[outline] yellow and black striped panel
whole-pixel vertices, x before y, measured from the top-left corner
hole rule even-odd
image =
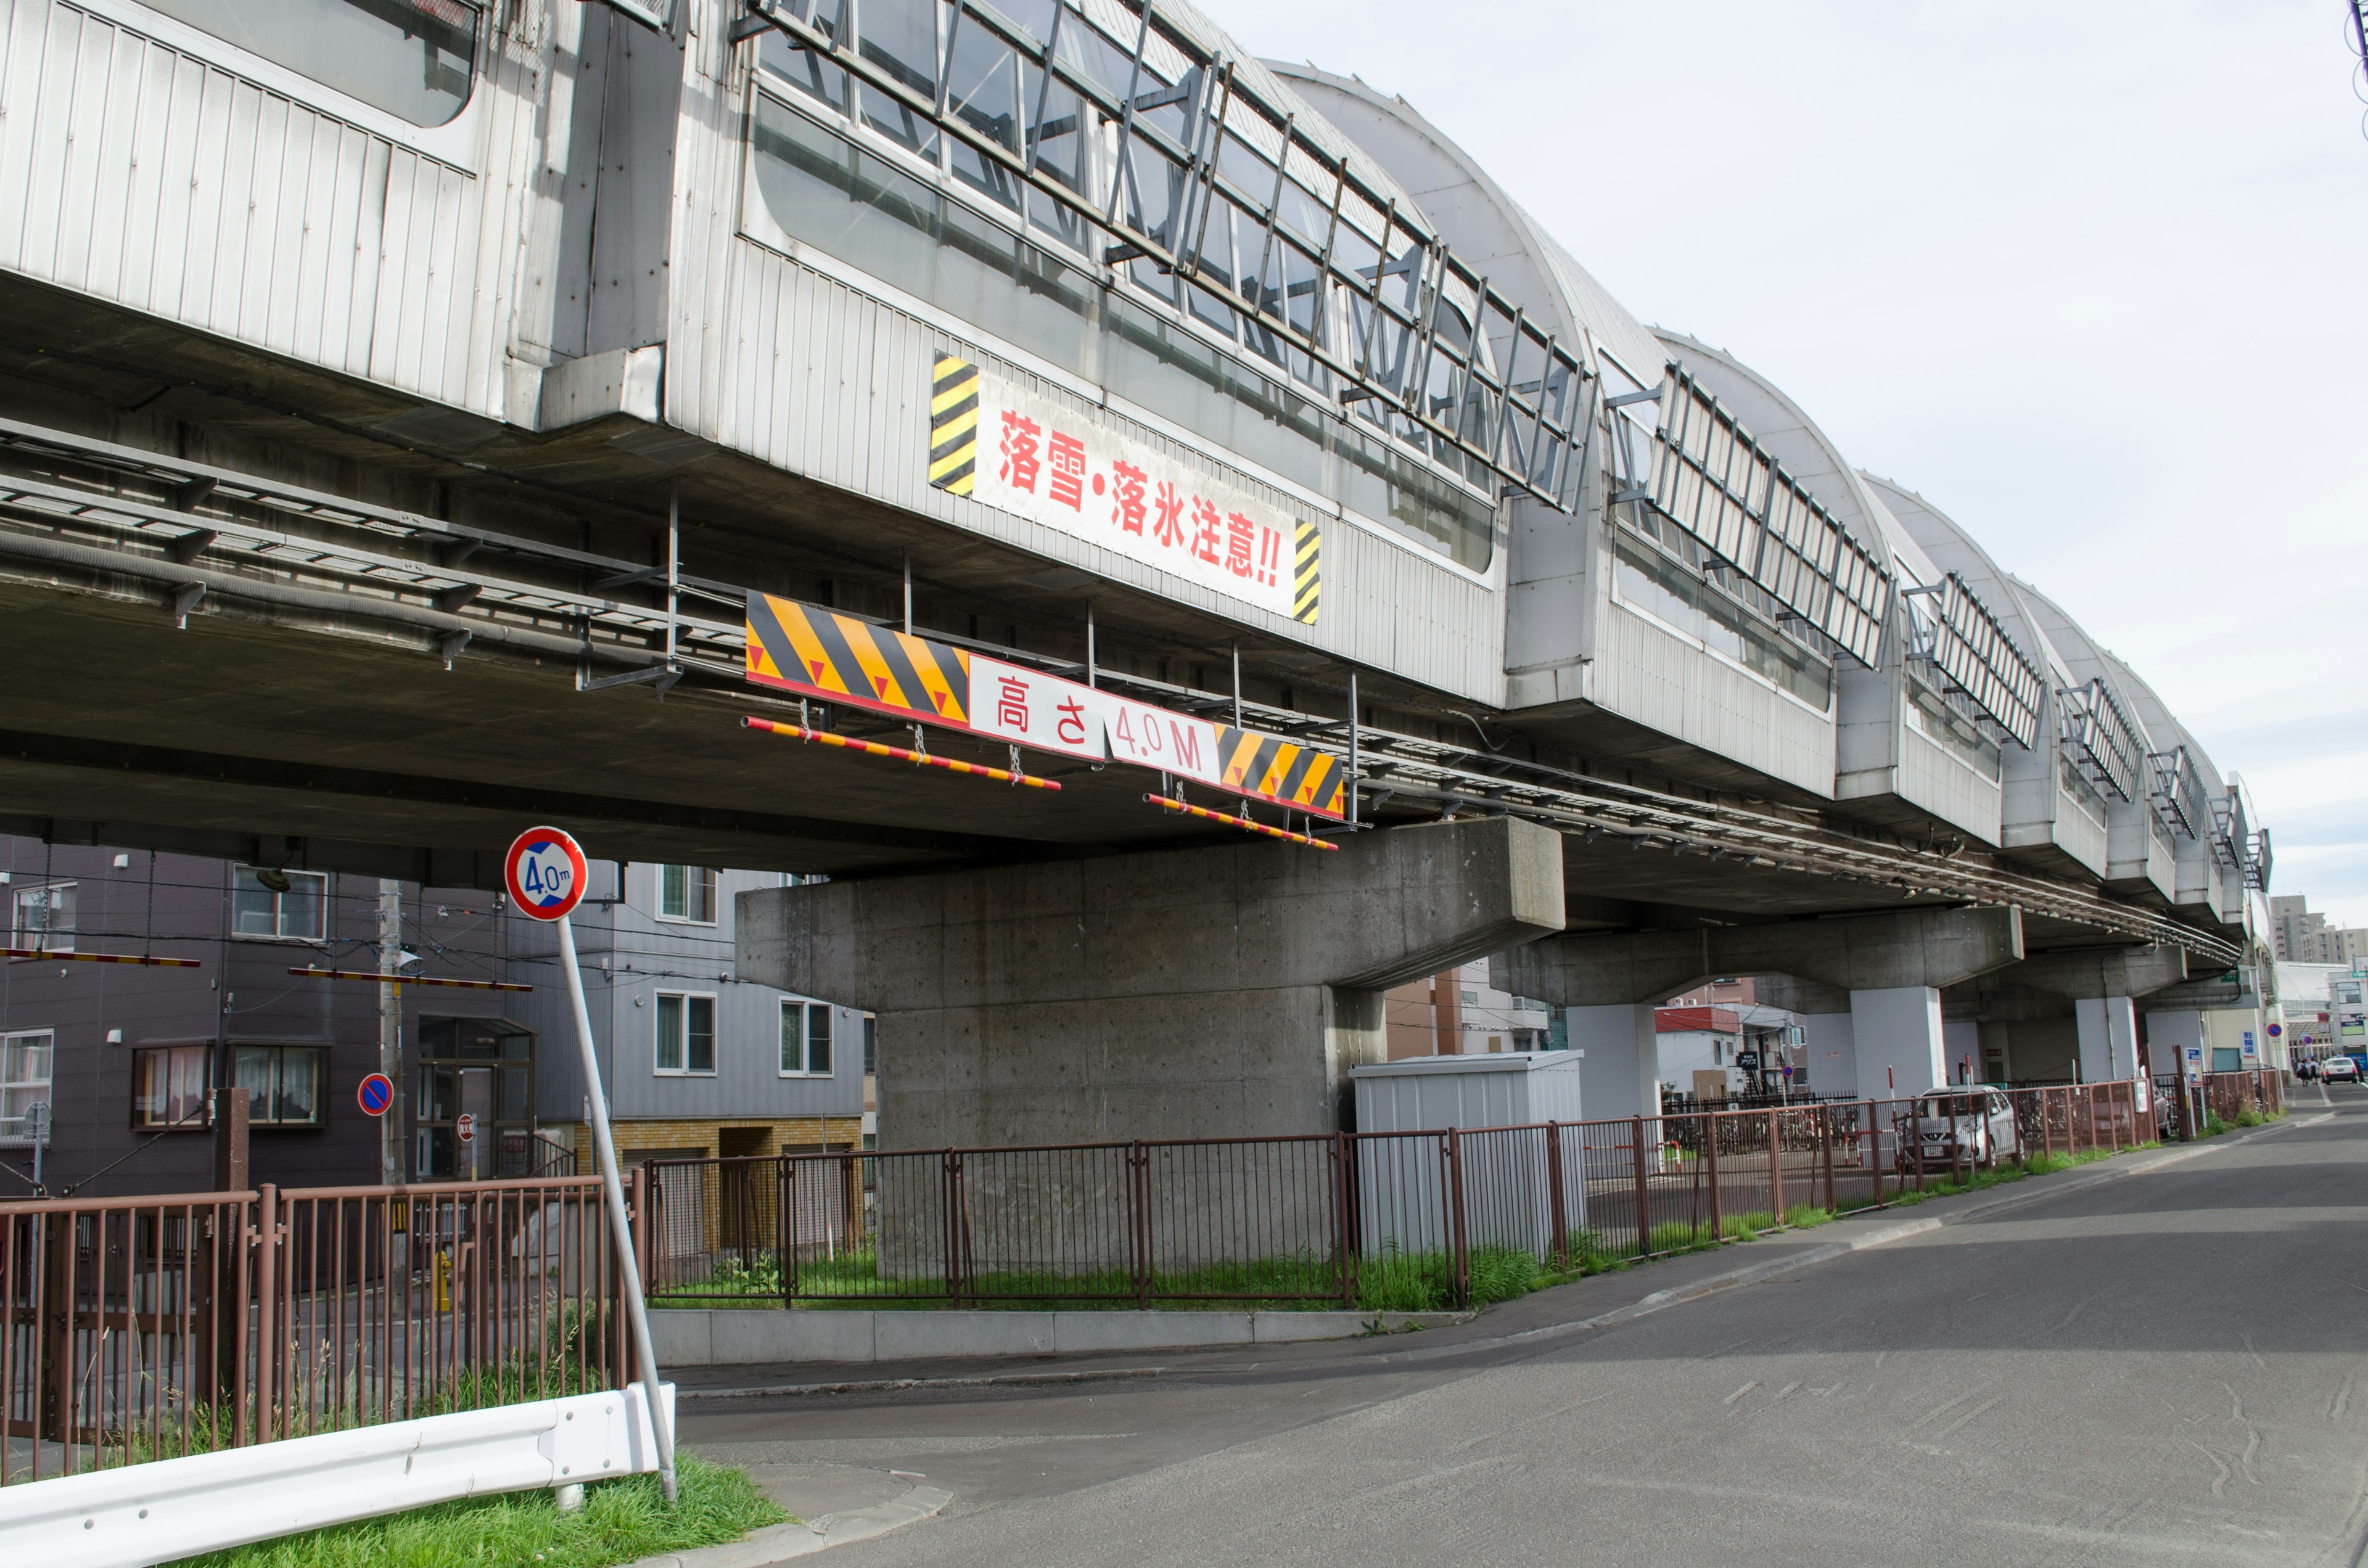
[[[1295,525],[1293,617],[1297,621],[1313,626],[1318,621],[1320,585],[1320,551],[1321,531],[1318,524],[1300,519]]]
[[[1346,769],[1338,757],[1315,749],[1254,732],[1218,725],[1219,774],[1225,789],[1337,820],[1346,820]]]
[[[969,673],[967,654],[955,648],[790,600],[752,593],[747,601],[746,675],[750,680],[905,718],[968,728]]]
[[[935,363],[932,391],[929,483],[955,494],[970,495],[974,487],[979,406],[979,373],[975,364],[955,357],[940,357]]]

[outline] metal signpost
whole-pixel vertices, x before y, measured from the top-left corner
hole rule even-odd
[[[635,1253],[576,949],[568,915],[584,896],[587,859],[573,837],[556,828],[535,827],[518,836],[506,856],[505,873],[508,895],[521,913],[556,926],[585,1079],[587,1109],[616,1250],[622,1263],[624,1301],[655,1434],[663,1496],[672,1506],[677,1494],[671,1426],[662,1397],[642,1287],[640,1264]]]

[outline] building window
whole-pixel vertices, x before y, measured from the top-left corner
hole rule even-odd
[[[470,97],[480,12],[465,0],[146,0],[156,10],[420,127],[442,126],[459,114]]]
[[[862,1018],[862,1052],[863,1072],[867,1075],[876,1074],[876,1017],[867,1012]]]
[[[325,938],[326,878],[325,874],[242,866],[233,869],[233,934],[244,937],[318,941]]]
[[[832,1008],[828,1004],[783,1001],[780,1006],[779,1075],[830,1076],[833,1069]]]
[[[24,1145],[35,1141],[37,1108],[40,1141],[45,1144],[51,1140],[47,1121],[50,1113],[54,1039],[53,1031],[27,1031],[0,1036],[0,1143]]]
[[[678,865],[663,865],[658,868],[660,889],[658,914],[661,918],[698,924],[715,924],[716,872],[712,869]]]
[[[199,1130],[206,1125],[206,1093],[210,1085],[211,1048],[203,1044],[140,1050],[134,1052],[132,1126],[136,1128]]]
[[[666,1075],[712,1075],[715,1072],[715,996],[661,993],[656,997],[655,1073]]]
[[[233,1052],[233,1085],[251,1091],[249,1118],[252,1125],[286,1127],[322,1126],[325,1051],[314,1047],[237,1046]]]
[[[14,891],[11,946],[57,952],[74,952],[76,920],[76,884],[69,882],[20,888]]]

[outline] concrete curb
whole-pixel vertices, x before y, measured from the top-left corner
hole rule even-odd
[[[702,1390],[677,1389],[677,1402],[726,1401],[774,1397],[813,1397],[845,1394],[896,1392],[924,1388],[935,1390],[1064,1384],[1156,1378],[1170,1369],[1163,1366],[1039,1371],[933,1378],[907,1377]]]
[[[659,1364],[675,1368],[724,1365],[906,1362],[924,1358],[1157,1352],[1228,1346],[1246,1346],[1445,1326],[1470,1320],[1469,1312],[1233,1310],[1024,1310],[825,1311],[764,1307],[721,1309],[657,1309],[649,1313]]]
[[[902,1495],[881,1504],[757,1530],[741,1540],[643,1558],[625,1568],[761,1568],[838,1546],[875,1537],[935,1516],[951,1502],[953,1494],[940,1488],[914,1484]]]

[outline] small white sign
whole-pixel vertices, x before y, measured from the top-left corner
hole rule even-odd
[[[969,719],[973,731],[1034,749],[1100,762],[1107,760],[1101,704],[1102,694],[1080,684],[973,653],[970,656]]]
[[[1216,726],[1209,722],[1107,693],[1097,693],[1103,704],[1104,726],[1110,755],[1116,759],[1213,786],[1224,787]]]

